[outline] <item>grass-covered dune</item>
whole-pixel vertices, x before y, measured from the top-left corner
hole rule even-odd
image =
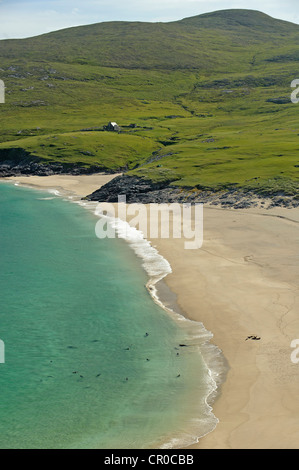
[[[181,188],[199,188],[217,191],[234,187],[269,194],[299,194],[299,105],[293,104],[290,100],[292,79],[299,78],[299,25],[277,20],[262,13],[250,10],[225,10],[169,23],[111,22],[71,28],[27,39],[0,41],[0,77],[6,84],[6,103],[0,105],[0,162],[6,160],[12,149],[22,149],[33,159],[46,163],[58,162],[86,168],[95,166],[105,171],[125,170],[129,174],[153,181],[170,181],[172,185]],[[116,121],[122,128],[121,133],[104,132],[103,127],[110,121]]]

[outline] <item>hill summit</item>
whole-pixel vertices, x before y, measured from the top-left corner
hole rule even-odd
[[[299,25],[275,19],[259,11],[235,9],[213,12],[169,23],[120,22],[107,22],[65,29],[22,40],[0,40],[0,56],[4,58],[34,60],[42,60],[67,63],[73,63],[134,69],[138,68],[149,69],[172,69],[224,70],[229,62],[232,71],[242,69],[248,53],[252,58],[252,49],[258,47],[262,50],[272,49],[275,42],[276,47],[283,47],[291,38],[294,45],[299,42]],[[237,60],[233,63],[235,56]]]
[[[257,11],[236,9],[218,11],[167,23],[109,22],[70,28],[26,39],[0,41],[0,77],[5,83],[5,104],[0,105],[0,174],[7,175],[24,173],[48,174],[60,172],[126,172],[125,179],[120,181],[119,188],[127,187],[129,178],[134,198],[137,190],[146,194],[151,187],[160,201],[162,189],[166,202],[175,187],[175,199],[199,201],[205,191],[214,194],[224,191],[230,195],[227,204],[232,203],[231,194],[235,192],[237,206],[240,191],[280,198],[281,193],[293,200],[287,204],[299,205],[298,119],[299,109],[291,100],[291,82],[299,77],[299,25],[279,20]],[[107,132],[107,123],[116,121],[120,128],[115,132]]]

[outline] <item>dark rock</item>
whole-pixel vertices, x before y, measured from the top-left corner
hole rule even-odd
[[[280,97],[276,98],[270,98],[265,101],[267,102],[271,102],[277,104],[289,104],[290,102],[290,98],[288,97]]]
[[[263,196],[252,191],[242,191],[235,188],[229,189],[225,191],[213,191],[205,189],[195,188],[191,190],[186,188],[177,188],[171,185],[172,181],[167,181],[156,183],[133,176],[124,175],[117,177],[90,195],[86,197],[87,200],[103,202],[119,202],[119,196],[126,196],[126,203],[154,203],[158,204],[165,203],[189,203],[194,204],[203,203],[230,209],[245,209],[258,206],[257,200],[267,208],[278,206],[289,207],[299,207],[299,197],[282,195],[267,195]]]
[[[102,171],[104,169],[96,165],[88,168],[85,168],[77,164],[65,164],[54,162],[48,162],[38,157],[33,155],[21,148],[13,148],[9,149],[0,150],[0,177],[6,177],[26,175],[47,176],[57,174],[71,174],[75,175],[86,174],[91,174]]]
[[[265,209],[276,207],[285,207],[290,208],[299,206],[299,195],[295,193],[290,195],[279,193],[256,193],[251,190],[241,190],[232,185],[225,190],[215,191],[198,185],[194,188],[180,188],[172,185],[174,178],[159,182],[155,182],[138,177],[125,174],[115,178],[93,193],[85,197],[86,200],[105,202],[119,202],[119,196],[126,196],[126,203],[141,203],[146,204],[153,203],[160,204],[164,203],[197,204],[202,203],[232,209],[245,209],[262,204]],[[70,164],[47,161],[20,148],[12,148],[10,149],[0,149],[0,177],[7,177],[27,175],[47,176],[57,174],[66,174],[77,175],[104,172],[112,174],[121,170],[108,171],[97,165],[86,168],[76,164]],[[165,156],[153,153],[150,159],[159,160]]]
[[[119,196],[125,195],[127,203],[136,202],[146,203],[155,202],[162,202],[164,198],[161,197],[160,190],[168,186],[169,182],[156,183],[133,176],[123,175],[115,178],[110,182],[104,185],[104,186],[87,197],[87,199],[93,201],[118,202]]]

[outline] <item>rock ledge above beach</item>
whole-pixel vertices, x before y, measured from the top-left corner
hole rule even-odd
[[[299,207],[299,200],[294,196],[287,196],[282,194],[267,196],[257,194],[251,191],[242,191],[238,189],[234,189],[215,192],[214,191],[195,189],[186,189],[173,186],[168,182],[153,182],[139,178],[135,176],[123,175],[118,176],[98,190],[87,196],[86,199],[91,201],[108,202],[118,202],[118,197],[126,195],[126,203],[142,203],[146,204],[151,203],[206,203],[223,207],[230,208],[241,209],[253,207],[262,207],[266,208],[279,207]]]

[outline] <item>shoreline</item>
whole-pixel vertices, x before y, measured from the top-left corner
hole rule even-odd
[[[66,174],[46,176],[16,176],[0,178],[0,181],[9,181],[15,184],[19,184],[37,189],[54,190],[60,190],[66,195],[73,195],[82,198],[85,193],[87,194],[89,190],[92,190],[107,183],[121,174],[109,174],[97,173],[90,175],[70,175]]]
[[[206,330],[201,321],[192,321],[177,303],[177,295],[168,286],[164,279],[173,271],[167,259],[157,251],[141,231],[132,228],[132,239],[128,233],[131,229],[128,223],[117,218],[111,221],[115,227],[119,238],[124,239],[137,256],[141,259],[143,267],[148,277],[146,288],[153,301],[162,308],[188,337],[190,341],[190,347],[197,349],[208,370],[207,383],[207,395],[205,399],[206,412],[205,417],[201,419],[201,425],[194,426],[190,422],[190,428],[182,431],[181,439],[173,435],[166,440],[158,441],[158,448],[164,449],[181,448],[197,443],[199,439],[213,431],[218,423],[218,419],[214,416],[212,405],[219,392],[219,387],[222,383],[227,370],[227,363],[219,348],[209,343],[213,334]],[[56,196],[64,197],[71,202],[79,204],[94,213],[97,202],[80,199],[95,184],[100,186],[114,177],[98,174],[98,175],[78,177],[67,175],[61,175],[45,177],[34,176],[30,177],[13,177],[2,179],[11,183],[36,189],[48,191]],[[193,399],[194,406],[196,409],[196,399]]]
[[[298,252],[299,245],[298,235],[299,211],[295,209],[267,209],[233,210],[205,206],[204,213],[205,228],[204,245],[196,254],[183,250],[178,241],[155,240],[160,252],[167,257],[173,268],[173,275],[169,275],[165,281],[173,291],[178,293],[178,302],[191,319],[200,320],[213,335],[212,343],[220,347],[229,364],[229,368],[226,380],[221,387],[221,392],[213,406],[213,410],[219,421],[217,428],[190,448],[222,449],[299,448],[298,433],[295,417],[299,410],[299,401],[296,396],[299,383],[296,365],[291,362],[291,341],[298,337],[299,323],[297,312],[299,305],[296,282],[299,273]],[[262,339],[258,341],[247,340],[249,335],[258,335]],[[282,435],[282,428],[287,432]]]
[[[166,265],[162,272],[157,273],[155,267],[153,272],[151,266],[151,262],[147,263],[144,258],[144,250],[141,254],[137,246],[136,250],[136,240],[133,234],[132,241],[128,235],[122,237],[122,228],[117,232],[120,238],[124,238],[131,247],[137,256],[143,260],[143,266],[149,278],[146,287],[154,302],[158,304],[172,319],[181,329],[185,329],[189,334],[192,345],[198,348],[199,353],[207,368],[209,379],[209,391],[205,398],[206,412],[213,424],[213,428],[203,430],[198,426],[195,432],[191,430],[191,422],[189,432],[190,440],[195,442],[178,447],[177,446],[176,438],[173,439],[175,447],[169,447],[168,442],[163,442],[159,448],[165,449],[170,448],[187,448],[194,445],[197,445],[200,440],[214,431],[219,421],[213,410],[213,405],[215,401],[221,394],[221,387],[225,380],[229,368],[228,361],[216,343],[212,344],[213,333],[207,329],[200,318],[192,319],[178,302],[178,295],[176,291],[170,287],[167,281],[168,277],[173,274],[172,265],[162,251],[154,244],[158,240],[151,240],[150,237],[145,238],[143,232],[137,228],[138,238],[141,236],[143,242],[151,247],[151,253],[156,258],[161,258]],[[142,217],[141,223],[146,225],[148,220],[150,220],[150,207],[147,203],[146,207],[147,213],[147,221]],[[112,203],[115,210],[115,220],[118,220],[118,203]],[[121,226],[123,223],[130,225],[132,216],[125,222],[121,221]],[[161,221],[159,221],[159,230],[161,230]],[[132,229],[136,232],[136,227]],[[194,401],[196,407],[196,397]]]
[[[163,257],[171,264],[172,270],[163,281],[176,296],[176,301],[181,310],[189,320],[201,323],[214,335],[210,343],[221,349],[229,365],[228,373],[217,398],[213,404],[213,412],[219,421],[215,429],[189,448],[224,449],[299,448],[299,433],[296,417],[299,411],[299,400],[297,394],[299,383],[298,365],[291,363],[291,341],[299,336],[299,318],[297,314],[299,303],[296,281],[299,273],[298,240],[299,208],[247,209],[225,209],[206,205],[204,209],[204,246],[199,250],[184,250],[182,239],[148,239]],[[64,179],[81,177],[65,175],[58,177],[37,177],[44,181],[41,188],[45,189],[46,178],[56,178],[56,185]],[[5,178],[11,181],[23,180],[30,185],[30,177]],[[251,335],[258,335],[261,339],[257,341],[246,339]],[[77,196],[85,196],[92,192],[89,187],[86,193]],[[117,175],[109,175],[112,180]]]
[[[194,353],[199,353],[206,366],[208,373],[206,386],[208,394],[205,398],[205,415],[200,418],[201,426],[193,425],[190,421],[190,426],[183,430],[181,436],[169,434],[167,439],[157,441],[157,449],[177,449],[184,448],[197,443],[202,438],[214,430],[218,423],[218,419],[214,415],[212,405],[219,392],[219,387],[222,383],[227,367],[226,361],[221,352],[216,346],[209,344],[213,334],[205,329],[201,321],[192,321],[180,307],[176,300],[177,296],[168,286],[165,282],[165,278],[171,273],[172,269],[167,259],[156,250],[140,230],[130,227],[129,222],[117,218],[111,219],[119,238],[125,240],[137,257],[141,259],[143,268],[148,276],[148,281],[145,287],[152,300],[163,309],[188,337]],[[96,202],[82,199],[94,185],[98,187],[113,179],[116,175],[97,174],[80,176],[67,175],[47,176],[43,177],[37,176],[14,177],[2,178],[2,180],[16,185],[49,192],[55,196],[65,198],[70,202],[76,203],[95,214]],[[133,230],[131,239],[127,233]],[[196,399],[193,399],[195,409],[197,405]]]

